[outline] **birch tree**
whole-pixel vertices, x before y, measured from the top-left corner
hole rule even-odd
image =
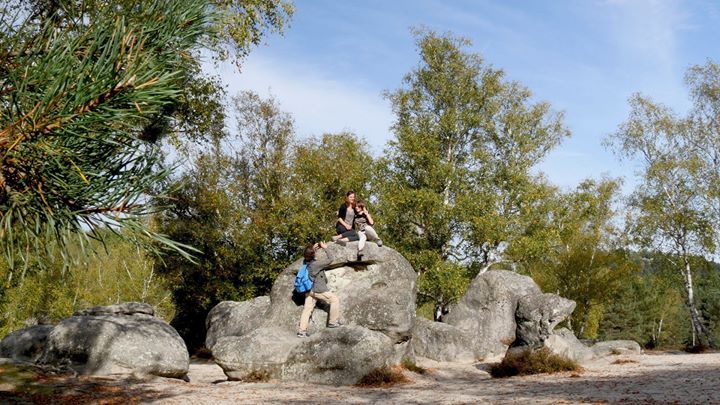
[[[585,337],[590,316],[594,309],[610,304],[623,285],[631,280],[630,276],[637,271],[637,266],[632,263],[624,249],[625,245],[622,233],[615,224],[616,207],[620,184],[618,180],[604,178],[600,180],[585,180],[572,192],[562,195],[552,214],[552,220],[549,227],[556,235],[557,239],[551,241],[539,260],[532,261],[528,266],[530,275],[537,281],[544,291],[555,292],[564,297],[576,301],[577,306],[569,321],[579,337]]]
[[[525,218],[538,208],[551,189],[530,171],[541,159],[569,133],[562,123],[562,114],[553,112],[548,103],[533,101],[531,92],[521,84],[504,79],[504,71],[488,65],[478,54],[466,50],[472,44],[466,39],[419,30],[416,34],[420,64],[404,78],[402,87],[387,94],[396,117],[392,128],[395,136],[386,149],[386,157],[381,163],[378,193],[382,211],[379,222],[391,241],[411,262],[420,274],[430,271],[456,271],[451,267],[458,263],[484,271],[503,260],[503,249],[530,229]],[[452,302],[446,291],[438,302]]]
[[[631,206],[635,211],[632,229],[638,243],[665,252],[672,253],[671,259],[675,267],[683,276],[686,304],[691,325],[691,342],[693,346],[702,345],[714,347],[715,342],[697,308],[695,293],[694,271],[691,258],[695,256],[708,257],[717,253],[718,224],[715,207],[716,202],[716,192],[711,185],[718,175],[717,150],[707,151],[720,143],[720,133],[717,127],[717,116],[712,115],[715,107],[712,103],[717,96],[718,68],[711,61],[705,66],[698,66],[691,69],[686,78],[695,99],[694,109],[685,117],[680,117],[667,107],[637,94],[630,99],[631,115],[608,140],[613,145],[622,157],[634,159],[641,164],[640,183],[631,198]],[[715,92],[707,90],[714,88]]]

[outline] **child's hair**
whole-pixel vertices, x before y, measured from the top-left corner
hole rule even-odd
[[[356,203],[356,206],[359,208],[364,209],[365,207],[365,203],[364,201],[360,201]]]
[[[314,259],[315,254],[315,250],[313,244],[309,244],[305,247],[304,252],[304,259],[309,261],[310,260]]]

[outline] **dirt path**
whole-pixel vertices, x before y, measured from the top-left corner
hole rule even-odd
[[[465,403],[515,404],[625,403],[720,404],[720,353],[699,354],[664,353],[654,354],[614,356],[593,362],[583,372],[495,379],[491,379],[486,370],[489,364],[463,365],[426,361],[419,363],[430,370],[424,375],[406,372],[412,383],[382,389],[378,388],[334,387],[272,381],[265,383],[228,382],[219,367],[210,362],[193,362],[190,368],[190,382],[160,378],[149,381],[115,378],[62,378],[40,381],[38,386],[47,388],[45,394],[32,397],[29,390],[25,394],[13,396],[11,392],[22,393],[23,387],[13,390],[0,386],[0,402],[21,403],[25,401],[37,403],[142,403],[165,404],[280,404],[291,403],[328,404],[337,402],[399,404],[412,403],[459,404]]]

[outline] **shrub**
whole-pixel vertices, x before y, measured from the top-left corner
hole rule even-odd
[[[407,370],[417,374],[425,374],[428,370],[424,368],[419,366],[414,362],[408,358],[404,358],[401,363],[401,367]]]
[[[250,372],[241,378],[240,381],[245,382],[266,382],[271,379],[271,375],[269,371],[261,369],[257,369]]]
[[[154,307],[156,316],[169,321],[173,317],[175,310],[172,302],[169,283],[161,276],[157,274],[152,258],[147,256],[135,246],[111,234],[105,237],[105,244],[95,241],[84,247],[89,253],[82,261],[63,269],[64,261],[60,259],[40,265],[29,266],[25,274],[12,273],[6,263],[0,258],[0,278],[7,281],[0,291],[0,337],[20,328],[40,323],[54,323],[73,314],[77,310],[95,306],[109,305],[130,301],[146,302]],[[81,246],[69,246],[70,251],[81,251]]]
[[[368,388],[373,387],[388,387],[396,384],[409,382],[409,380],[404,376],[400,370],[385,365],[371,371],[360,380],[355,386]]]
[[[581,369],[576,362],[561,356],[554,354],[547,348],[543,348],[538,350],[532,350],[528,349],[508,352],[502,362],[491,367],[490,374],[496,378],[508,377],[518,375],[527,375],[543,373],[552,373],[566,371],[575,371]]]
[[[616,365],[632,363],[637,363],[637,361],[628,359],[618,359],[614,361],[610,364],[616,364]]]
[[[698,344],[693,346],[691,345],[685,346],[683,349],[685,352],[695,354],[700,354],[708,351],[709,347],[703,344]]]

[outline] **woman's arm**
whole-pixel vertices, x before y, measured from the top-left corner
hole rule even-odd
[[[320,271],[324,269],[330,265],[334,259],[332,255],[329,251],[325,250],[327,257],[324,259],[316,260],[318,259],[312,260],[309,264],[309,269],[308,269],[310,276],[314,279]],[[323,242],[314,245],[314,247],[317,253],[320,249],[324,249],[328,246]]]
[[[352,229],[352,225],[347,224],[344,219],[346,215],[347,211],[347,207],[346,205],[342,205],[339,209],[337,214],[338,218],[338,221],[345,229],[350,230]]]

